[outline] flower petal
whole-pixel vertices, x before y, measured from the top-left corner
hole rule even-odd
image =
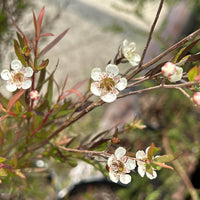
[[[123,42],[123,47],[129,46],[128,45],[128,40],[126,38]]]
[[[32,77],[33,73],[33,69],[30,67],[26,67],[25,70],[24,76],[27,77]]]
[[[136,152],[136,158],[141,159],[145,158],[146,156],[145,152],[142,150],[140,150]]]
[[[131,182],[131,176],[128,174],[121,174],[120,177],[120,182],[124,184],[127,184]]]
[[[92,84],[91,82],[91,86],[90,89],[93,94],[97,96],[100,96],[101,95],[101,91],[99,87],[97,87],[98,83],[99,82],[94,82]]]
[[[136,165],[136,161],[135,160],[127,159],[129,160],[125,163],[125,167],[130,170],[131,170],[135,169]]]
[[[27,89],[31,87],[32,83],[33,82],[29,79],[25,81],[24,81],[21,86],[23,90],[24,89]]]
[[[109,172],[109,176],[111,180],[112,181],[116,183],[119,181],[119,175],[115,174],[111,172]]]
[[[101,99],[105,102],[110,103],[116,100],[117,97],[116,94],[110,93],[108,93],[106,94],[102,96],[101,95]]]
[[[93,68],[91,72],[91,78],[95,81],[100,81],[101,79],[101,75],[102,73],[100,68]]]
[[[138,172],[142,178],[143,177],[144,177],[146,170],[146,168],[142,165],[138,165]]]
[[[169,81],[174,83],[175,82],[179,81],[180,80],[181,80],[183,73],[183,68],[179,67],[176,67],[176,71],[173,75],[168,78]]]
[[[2,71],[1,74],[1,78],[4,80],[9,80],[11,78],[11,74],[10,74],[9,70],[6,69]]]
[[[12,61],[11,64],[11,69],[19,71],[17,70],[20,70],[22,68],[22,64],[20,60],[16,59]]]
[[[9,83],[6,85],[6,89],[10,92],[13,92],[17,90],[17,87],[15,83]]]
[[[147,172],[146,171],[146,176],[150,179],[155,179],[157,177],[157,173],[153,170],[153,175]]]
[[[126,154],[126,149],[122,147],[119,147],[116,149],[114,154],[118,161],[119,160]]]
[[[120,78],[119,82],[117,83],[115,87],[119,90],[120,90],[120,91],[125,89],[127,86],[127,79],[125,78]]]
[[[119,72],[119,70],[117,66],[117,65],[112,64],[108,64],[106,67],[105,71],[112,77],[116,76]]]
[[[135,66],[140,62],[141,58],[139,54],[134,54],[131,60],[129,60],[130,63],[134,66]]]
[[[108,167],[110,167],[113,161],[114,157],[113,153],[108,159],[107,162]]]

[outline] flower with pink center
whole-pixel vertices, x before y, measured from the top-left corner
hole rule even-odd
[[[6,69],[4,69],[1,73],[1,77],[2,79],[7,81],[6,89],[11,92],[13,92],[17,90],[18,89],[27,89],[31,87],[32,81],[30,78],[33,74],[33,71],[31,67],[24,67],[21,62],[21,61],[16,59],[11,62],[11,68],[12,70],[10,71]]]
[[[135,54],[136,48],[136,44],[134,42],[128,43],[128,41],[126,40],[123,41],[122,51],[124,56],[129,62],[132,66],[137,66],[141,59],[140,55],[136,53]]]
[[[116,183],[119,181],[124,184],[127,184],[131,182],[131,177],[128,173],[132,172],[130,171],[136,168],[136,164],[135,160],[129,159],[125,156],[126,152],[126,149],[122,147],[120,147],[115,150],[115,151],[108,159],[107,164],[109,171],[109,176],[111,180],[112,181]]]
[[[200,92],[195,92],[193,96],[193,100],[196,105],[200,105]]]
[[[39,99],[39,95],[40,96],[38,91],[36,90],[32,90],[30,93],[30,98],[33,100]]]
[[[127,85],[127,79],[125,78],[120,78],[122,77],[117,74],[119,74],[119,70],[117,66],[113,64],[108,64],[106,67],[105,72],[102,72],[100,68],[94,68],[91,73],[91,78],[92,78],[94,82],[91,83],[91,85],[90,89],[93,94],[100,97],[104,102],[108,102],[109,103],[115,101],[119,92],[120,91],[125,89]]]
[[[177,66],[174,63],[168,62],[164,64],[161,69],[162,74],[166,77],[167,77],[170,82],[174,83],[182,79],[183,74],[183,70],[182,68]]]
[[[150,179],[155,179],[157,176],[157,174],[154,168],[150,166],[152,169],[152,173],[151,175],[148,171],[147,173],[146,167],[147,168],[148,161],[147,154],[148,156],[148,151],[150,147],[147,147],[145,151],[145,152],[142,150],[137,151],[136,154],[136,158],[140,160],[137,161],[138,169],[138,173],[139,173],[141,177],[145,177],[144,176],[146,172],[146,176]],[[158,157],[160,156],[156,156],[155,158],[157,157]],[[154,158],[154,157],[153,156],[152,161]]]

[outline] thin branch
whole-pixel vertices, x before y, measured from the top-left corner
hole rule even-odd
[[[168,89],[177,88],[175,89],[179,88],[193,85],[198,84],[200,83],[200,81],[192,81],[194,82],[189,82],[177,84],[169,85],[162,84],[148,88],[143,89],[135,91],[131,91],[129,92],[118,96],[118,98],[120,98],[136,94],[138,94],[149,91],[161,88],[166,88]]]
[[[178,160],[174,160],[176,161],[173,161],[174,166],[177,171],[177,172],[183,181],[189,192],[191,196],[192,200],[199,200],[198,195],[189,178],[185,170],[181,164],[180,164]],[[166,132],[164,132],[163,137],[163,145],[166,152],[166,153],[171,154],[172,152],[170,147],[169,140],[167,136]]]
[[[156,16],[151,27],[147,42],[145,47],[143,51],[143,53],[141,57],[140,64],[139,62],[138,68],[140,68],[142,64],[148,48],[151,40],[152,39],[152,35],[154,31],[156,24],[159,18],[159,16],[161,12],[164,1],[165,0],[161,0],[159,6],[158,10],[157,11]]]
[[[141,71],[147,68],[157,62],[169,53],[176,49],[180,47],[184,44],[193,39],[200,34],[200,29],[197,30],[181,40],[157,56],[150,61],[144,64],[139,68],[138,67],[132,72],[133,73],[129,75],[129,80]]]

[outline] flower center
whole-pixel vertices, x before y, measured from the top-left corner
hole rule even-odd
[[[114,172],[118,173],[122,173],[124,170],[124,166],[123,162],[122,162],[118,160],[112,163],[112,168]]]
[[[116,85],[116,82],[111,78],[107,78],[109,77],[106,78],[102,80],[101,80],[100,84],[100,88],[107,91],[112,91],[114,86]]]
[[[23,82],[24,78],[24,74],[20,72],[17,72],[15,75],[14,73],[13,80],[15,83],[19,83]]]

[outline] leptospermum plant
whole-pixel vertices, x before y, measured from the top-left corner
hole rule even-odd
[[[130,184],[136,172],[142,177],[146,176],[150,179],[154,179],[158,176],[157,171],[163,168],[174,169],[166,163],[176,159],[179,155],[176,153],[156,156],[158,149],[151,140],[148,148],[145,147],[135,153],[127,150],[127,147],[121,145],[119,140],[115,134],[118,129],[116,125],[115,130],[111,138],[107,138],[105,134],[108,130],[95,136],[96,139],[85,145],[75,137],[68,138],[67,134],[64,130],[80,120],[83,116],[87,115],[94,109],[106,103],[111,103],[120,98],[136,94],[161,88],[174,89],[181,91],[186,97],[197,105],[200,105],[199,100],[200,67],[196,64],[200,61],[200,53],[193,54],[189,54],[190,50],[197,45],[200,39],[195,39],[200,33],[200,28],[164,51],[149,62],[142,64],[154,30],[156,22],[159,16],[163,2],[162,0],[150,32],[145,49],[142,55],[137,54],[136,43],[132,41],[130,43],[125,39],[120,46],[116,55],[107,66],[103,66],[95,67],[88,76],[89,80],[80,82],[70,89],[65,89],[67,82],[67,76],[63,81],[63,85],[59,86],[54,78],[54,73],[58,65],[52,73],[48,72],[49,59],[44,57],[46,53],[50,50],[65,36],[69,29],[65,30],[40,51],[39,42],[42,37],[52,37],[53,33],[41,33],[43,19],[45,8],[43,7],[37,18],[33,11],[33,22],[35,30],[35,34],[32,38],[28,38],[24,32],[19,28],[11,16],[10,18],[17,30],[17,39],[14,39],[14,46],[16,57],[9,66],[5,66],[1,73],[1,77],[5,82],[5,88],[11,93],[11,98],[7,99],[4,94],[0,93],[0,108],[1,112],[0,123],[0,182],[2,183],[12,179],[12,177],[18,176],[23,179],[26,179],[26,173],[25,169],[32,167],[31,163],[38,158],[49,157],[55,157],[63,162],[77,158],[77,153],[82,153],[82,157],[86,155],[94,160],[97,155],[104,159],[104,169],[109,170],[107,175],[114,183]],[[141,124],[141,120],[134,118],[132,122],[128,122],[119,129],[121,135],[130,129],[142,129],[146,126]],[[160,58],[164,59],[166,55],[174,50],[179,50],[175,57],[160,64]],[[149,80],[156,80],[156,85],[145,88],[141,88],[135,87]],[[125,61],[129,64],[129,68],[125,73],[121,74],[121,67]],[[88,82],[85,93],[79,93],[78,88]],[[68,148],[73,141],[80,142],[76,148]],[[102,144],[107,147],[102,151],[91,150],[97,148]],[[72,101],[68,96],[73,93],[79,98]],[[54,83],[59,91],[55,101]],[[190,67],[188,72],[184,67],[189,61]],[[147,70],[145,75],[139,75],[143,70]],[[115,150],[111,150],[111,146],[115,145]],[[47,88],[42,87],[47,83]]]

